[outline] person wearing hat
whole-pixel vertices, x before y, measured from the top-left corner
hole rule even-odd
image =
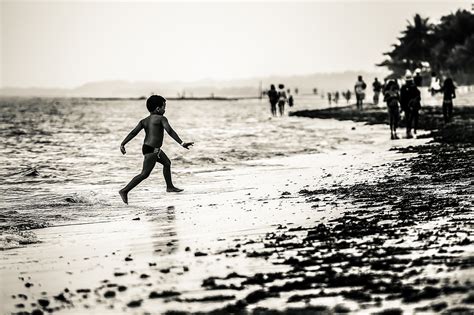
[[[420,101],[421,99],[421,94],[419,90],[415,84],[412,77],[411,72],[407,71],[405,79],[405,84],[401,87],[400,94],[400,99],[401,111],[405,112],[406,134],[406,138],[413,138],[411,131],[413,127],[415,135],[417,130],[418,125],[418,121],[419,111],[421,107]]]

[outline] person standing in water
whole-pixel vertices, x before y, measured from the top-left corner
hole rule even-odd
[[[279,84],[278,88],[279,88],[278,94],[279,98],[278,101],[278,105],[280,116],[284,116],[284,112],[285,104],[287,100],[287,95],[285,89],[284,91],[285,86],[283,84]]]
[[[287,89],[288,103],[289,107],[293,107],[294,103],[294,99],[291,93],[291,90],[289,89]],[[295,94],[296,92],[297,88],[296,90],[295,88]]]
[[[276,106],[278,102],[279,97],[275,87],[275,85],[271,84],[270,89],[267,93],[271,107],[271,113],[274,118],[277,114]]]
[[[195,143],[182,141],[178,135],[171,127],[167,119],[164,115],[166,107],[166,99],[158,95],[153,95],[148,98],[146,102],[146,106],[151,115],[139,121],[137,125],[126,137],[121,143],[120,148],[122,154],[126,154],[125,145],[136,136],[143,128],[145,131],[145,137],[142,149],[142,153],[144,157],[142,172],[136,176],[123,188],[119,192],[124,203],[128,205],[128,193],[141,182],[148,177],[155,166],[156,161],[163,165],[163,173],[167,187],[166,192],[179,192],[183,191],[173,185],[171,175],[171,162],[163,150],[161,150],[165,130],[172,138],[184,148],[187,149]]]
[[[452,120],[453,104],[453,99],[456,98],[455,90],[456,88],[451,78],[447,78],[444,82],[442,89],[443,93],[443,106],[442,104],[443,112],[444,122],[447,123]]]
[[[356,99],[357,103],[356,103],[358,111],[363,109],[363,101],[365,97],[365,90],[367,86],[365,82],[363,80],[362,76],[359,75],[354,87],[354,90],[356,95]]]
[[[349,90],[347,90],[345,94],[345,97],[346,99],[348,105],[351,98],[351,91]]]
[[[378,105],[379,100],[379,96],[382,89],[382,85],[381,84],[378,80],[378,78],[375,78],[373,83],[372,84],[374,94],[373,97],[373,103],[374,105]]]
[[[329,91],[327,94],[327,95],[329,106],[331,106],[332,99],[332,95]]]
[[[339,91],[336,91],[334,94],[334,101],[336,105],[338,105],[338,101],[340,96]]]

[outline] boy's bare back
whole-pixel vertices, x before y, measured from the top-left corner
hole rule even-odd
[[[163,141],[165,126],[169,126],[167,118],[161,115],[151,114],[151,115],[141,120],[140,122],[142,126],[145,131],[145,135],[144,144],[148,145],[155,148],[161,148]]]

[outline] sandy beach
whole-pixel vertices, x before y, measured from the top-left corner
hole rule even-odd
[[[40,243],[3,251],[0,265],[2,313],[32,312],[38,314],[53,311],[63,314],[178,313],[214,312],[225,313],[305,312],[326,314],[352,312],[358,314],[374,313],[395,314],[418,312],[470,312],[473,300],[472,231],[469,221],[472,216],[472,171],[468,171],[472,155],[472,137],[463,147],[428,143],[431,139],[425,131],[426,138],[394,141],[388,139],[386,126],[347,122],[347,131],[371,135],[370,144],[348,145],[317,154],[302,154],[278,158],[249,161],[247,167],[195,174],[198,179],[182,194],[164,196],[160,208],[133,206],[112,221],[56,226],[35,231]],[[455,169],[437,164],[438,158],[452,159],[453,153],[465,155]],[[435,173],[427,176],[427,169]]]

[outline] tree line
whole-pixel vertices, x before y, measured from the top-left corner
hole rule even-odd
[[[474,84],[474,15],[467,10],[459,10],[454,13],[443,16],[437,24],[431,23],[428,18],[424,18],[417,14],[413,17],[413,21],[409,21],[406,29],[402,31],[397,43],[392,45],[392,50],[383,54],[389,58],[376,65],[387,67],[391,72],[388,78],[399,78],[404,76],[406,70],[413,71],[418,68],[426,74],[434,72],[443,76],[450,76],[459,84]]]

